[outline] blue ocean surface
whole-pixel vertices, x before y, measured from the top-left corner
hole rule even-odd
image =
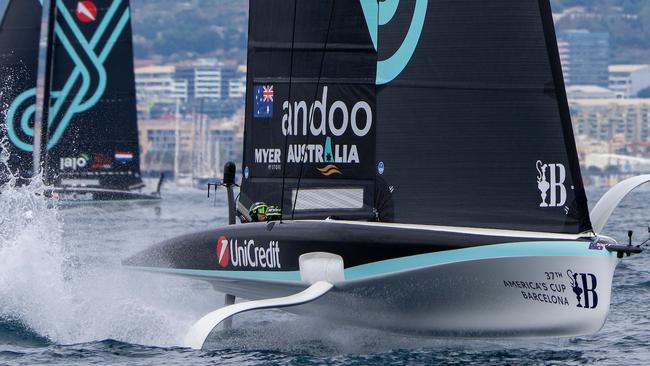
[[[84,364],[139,365],[313,365],[332,364],[355,365],[487,365],[552,364],[650,365],[650,253],[627,259],[620,264],[615,275],[610,315],[605,327],[597,334],[573,338],[512,340],[430,339],[330,324],[321,320],[303,318],[275,310],[238,315],[232,330],[214,332],[203,350],[197,351],[179,347],[185,333],[197,318],[222,305],[223,297],[206,284],[180,278],[130,272],[120,265],[121,260],[160,241],[180,234],[226,224],[223,192],[214,200],[205,198],[205,192],[167,188],[162,202],[154,205],[118,204],[64,208],[51,207],[36,193],[42,188],[36,182],[29,186],[7,189],[0,194],[0,356],[0,365],[69,365]],[[644,188],[628,197],[614,215],[605,232],[620,242],[627,242],[627,230],[635,230],[635,242],[645,240],[650,219],[650,189]],[[604,193],[604,189],[588,189],[589,198],[592,204]]]

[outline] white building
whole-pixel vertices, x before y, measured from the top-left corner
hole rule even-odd
[[[571,63],[569,50],[570,46],[568,42],[560,40],[558,40],[558,48],[560,56],[561,65],[562,67],[565,84],[570,85],[571,83]]]
[[[626,99],[635,98],[640,91],[649,87],[650,87],[650,65],[611,65],[609,68],[609,88],[615,92],[618,98]]]
[[[177,66],[174,78],[177,80],[184,80],[188,83],[189,95],[189,99],[220,99],[222,95],[222,64],[215,60],[200,60],[196,62],[188,65]]]
[[[625,144],[646,142],[650,141],[650,99],[575,99],[570,101],[574,130],[577,135],[584,135],[600,141],[611,141],[618,138]]]
[[[234,79],[229,81],[229,97],[232,98],[243,98],[245,97],[246,89],[246,78],[244,77],[242,78]]]
[[[613,166],[618,168],[618,172],[623,173],[646,173],[650,172],[650,159],[639,157],[623,155],[603,153],[594,153],[586,155],[581,164],[587,169],[594,167],[604,171]]]
[[[593,85],[574,85],[566,87],[567,96],[569,100],[588,99],[614,99],[617,97],[616,93],[611,90],[606,88]]]
[[[221,67],[217,64],[201,64],[195,66],[194,94],[196,98],[216,99],[220,99],[222,94],[221,89],[221,83],[222,79],[221,74]]]
[[[173,100],[180,99],[185,101],[188,97],[188,82],[185,80],[178,80],[174,78],[175,70],[175,66],[148,66],[135,69],[135,77],[138,99],[143,100],[155,99],[162,100]]]

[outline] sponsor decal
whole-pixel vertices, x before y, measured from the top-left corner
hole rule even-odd
[[[274,114],[280,122],[269,127],[281,134],[276,141],[282,141],[282,146],[273,145],[256,146],[251,154],[256,166],[263,165],[270,171],[281,171],[286,164],[318,164],[317,170],[326,177],[342,173],[342,164],[361,164],[363,156],[359,154],[368,154],[372,150],[363,143],[372,136],[374,112],[369,102],[362,100],[347,100],[348,93],[338,86],[331,88],[326,85],[321,87],[313,100],[287,100],[279,99],[278,104],[282,106],[281,113]],[[272,104],[274,100],[274,92],[271,86],[256,85],[255,93],[254,117],[271,117]],[[332,171],[330,165],[334,165],[338,173]]]
[[[383,161],[378,163],[377,170],[380,175],[383,175],[385,170],[385,165]]]
[[[74,158],[68,157],[60,158],[60,168],[59,166],[60,171],[76,171],[80,169],[86,168],[89,164],[90,158],[88,154],[84,153],[79,156],[80,157]]]
[[[255,163],[267,163],[271,164],[276,163],[281,163],[281,149],[257,149],[256,147],[255,152]]]
[[[111,169],[113,160],[108,154],[94,154],[93,157],[91,168],[95,170],[104,170]]]
[[[332,175],[337,174],[342,175],[341,171],[334,165],[330,164],[322,168],[317,168],[318,171],[323,175],[328,177]]]
[[[339,99],[328,105],[328,86],[324,86],[322,92],[322,99],[314,101],[308,108],[306,101],[297,101],[293,103],[285,101],[282,106],[283,113],[282,124],[282,131],[285,136],[325,136],[330,135],[341,136],[350,130],[358,137],[364,137],[370,132],[372,125],[373,113],[369,104],[364,101],[358,101],[352,107]],[[312,123],[309,123],[310,118]]]
[[[229,243],[228,239],[224,236],[220,236],[217,241],[217,245],[216,250],[219,265],[223,268],[227,268],[230,263],[230,254]]]
[[[250,174],[249,168],[247,165],[244,170],[244,176],[247,180],[249,177],[249,172]]]
[[[281,158],[282,153],[280,149],[260,149],[256,148],[254,152],[255,158],[255,163],[262,164],[267,164],[267,168],[269,171],[276,170],[278,171],[282,169]]]
[[[569,301],[565,294],[567,291],[567,287],[564,283],[540,281],[510,280],[503,280],[504,287],[519,290],[523,299],[527,301],[536,302],[540,302],[557,305],[565,306],[569,306]]]
[[[77,5],[76,12],[76,16],[78,20],[84,23],[89,23],[95,21],[97,18],[97,8],[95,4],[91,1],[79,1]]]
[[[223,268],[231,267],[238,268],[259,268],[280,269],[281,265],[279,255],[280,251],[279,242],[275,241],[270,241],[266,244],[258,244],[252,239],[248,240],[230,239],[224,236],[220,236],[217,241],[216,252],[219,266]]]
[[[570,300],[572,291],[577,300],[576,308],[593,309],[598,306],[597,279],[595,275],[590,273],[578,273],[571,270],[564,271],[552,271],[544,272],[544,275],[537,279],[529,280],[531,279],[504,280],[503,284],[505,288],[516,289],[524,300],[534,302],[539,302],[563,306],[572,306]]]
[[[321,98],[310,103],[304,100],[300,101],[284,101],[282,105],[282,118],[281,127],[283,136],[306,137],[315,140],[324,139],[324,143],[288,144],[286,154],[286,162],[295,164],[306,163],[352,164],[360,164],[359,150],[356,144],[339,144],[334,142],[334,138],[365,138],[370,132],[373,125],[373,112],[369,103],[365,101],[358,101],[352,105],[340,100],[328,100],[329,86],[323,86]],[[279,164],[283,161],[282,151],[278,149],[256,149],[255,153],[256,163]]]
[[[274,89],[274,85],[255,85],[254,88],[254,103],[253,118],[273,118],[273,109]]]
[[[428,0],[416,0],[415,3],[414,13],[407,33],[402,43],[392,56],[384,60],[378,60],[377,65],[377,71],[376,84],[380,85],[388,83],[394,79],[403,71],[410,61],[414,53],[420,38],[425,22],[428,4]],[[389,23],[397,12],[401,0],[388,0],[384,1],[370,0],[360,0],[366,22],[375,50],[378,50],[379,44],[378,36],[379,26],[383,26]]]
[[[562,272],[558,271],[549,271],[544,273],[543,277],[535,280],[526,279],[508,280],[503,280],[504,288],[515,289],[524,301],[531,302],[538,302],[561,306],[571,306],[567,295],[569,292],[569,287],[564,281],[564,276]]]
[[[597,307],[598,303],[598,295],[596,291],[597,287],[597,277],[591,273],[577,273],[567,269],[567,274],[569,277],[571,287],[578,301],[577,306],[578,308],[593,309]]]
[[[540,192],[541,200],[539,207],[545,208],[554,207],[562,207],[567,202],[567,190],[565,185],[566,177],[566,169],[564,165],[559,163],[551,164],[546,164],[538,160],[536,164],[537,172],[537,187]],[[568,214],[568,207],[566,207],[564,212]]]
[[[114,156],[116,161],[123,162],[127,162],[133,160],[134,156],[132,152],[117,151]]]

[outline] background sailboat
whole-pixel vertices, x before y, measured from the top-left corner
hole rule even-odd
[[[18,151],[18,156],[40,155],[46,181],[54,186],[53,195],[63,201],[108,201],[130,199],[156,199],[159,194],[145,194],[138,192],[144,185],[140,176],[136,104],[133,65],[133,57],[129,2],[125,0],[112,1],[104,0],[88,1],[54,0],[49,17],[47,51],[45,63],[45,79],[42,100],[37,100],[36,83],[8,103],[6,124],[12,151]],[[44,126],[42,151],[33,148],[34,133],[30,125],[34,120],[34,112],[39,101],[43,103],[43,119],[49,122]],[[10,2],[10,8],[32,7],[36,14],[40,14],[40,3],[35,0]]]

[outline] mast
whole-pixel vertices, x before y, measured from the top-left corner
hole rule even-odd
[[[175,117],[175,138],[174,165],[173,169],[174,171],[174,178],[177,182],[179,176],[180,142],[180,98],[176,98]]]
[[[37,84],[37,97],[36,101],[37,105],[34,130],[33,171],[34,176],[42,170],[45,183],[50,184],[50,174],[48,168],[48,160],[46,157],[48,148],[49,120],[49,114],[51,98],[53,68],[54,42],[57,11],[56,0],[50,0],[48,1],[43,1],[43,13],[47,15],[45,23],[47,25],[44,30],[45,32],[45,62],[43,66],[44,72],[43,79],[38,80],[43,82]]]

